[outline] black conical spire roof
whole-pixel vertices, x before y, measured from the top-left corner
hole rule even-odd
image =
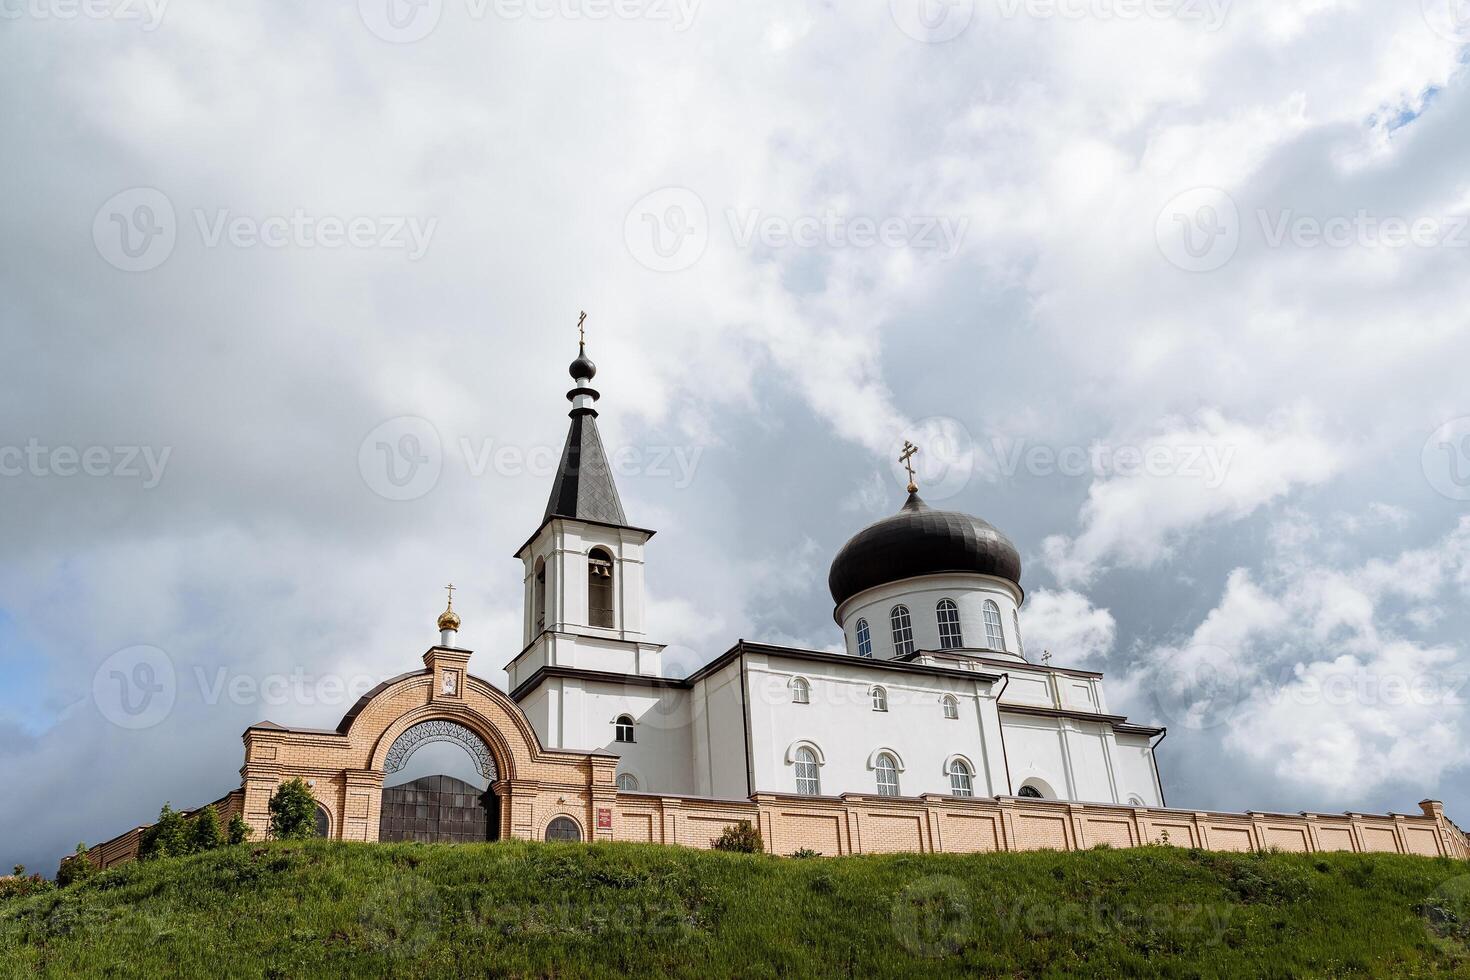
[[[596,424],[594,412],[574,410],[567,439],[553,484],[543,521],[558,517],[592,521],[615,525],[626,525],[626,519]]]
[[[598,392],[588,385],[597,370],[586,354],[584,343],[579,343],[578,358],[572,362],[569,371],[577,386],[566,394],[573,405],[570,415],[572,421],[551,491],[543,522],[558,517],[597,522],[614,525],[627,525],[625,516],[596,424]]]

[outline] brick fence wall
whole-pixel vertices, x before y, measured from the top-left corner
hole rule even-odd
[[[304,778],[327,815],[328,835],[335,839],[374,842],[378,837],[387,754],[398,737],[422,721],[451,721],[478,737],[494,759],[502,836],[543,840],[552,821],[572,820],[585,840],[657,842],[705,848],[730,824],[748,820],[760,828],[768,850],[785,855],[805,848],[825,854],[1054,850],[1080,850],[1103,844],[1122,848],[1157,842],[1215,850],[1348,851],[1402,853],[1470,859],[1470,844],[1435,801],[1424,801],[1415,815],[1229,813],[1048,801],[1027,798],[885,797],[855,793],[830,798],[761,793],[743,801],[617,792],[614,781],[617,757],[606,753],[546,750],[518,706],[501,690],[465,673],[469,651],[437,646],[424,654],[425,669],[386,682],[356,705],[335,731],[292,729],[262,723],[245,731],[241,787],[214,803],[223,823],[239,812],[260,839],[268,825],[268,801],[281,781]],[[105,868],[136,858],[142,826],[91,849],[92,861]]]
[[[960,798],[934,795],[915,798],[891,798],[852,793],[830,799],[761,793],[746,801],[618,792],[610,801],[612,827],[592,830],[597,820],[579,820],[592,839],[707,847],[728,827],[746,821],[759,827],[769,852],[786,855],[805,848],[827,855],[900,852],[959,853],[1038,850],[1076,851],[1104,844],[1120,848],[1159,843],[1221,851],[1249,851],[1394,853],[1470,859],[1470,841],[1444,814],[1439,802],[1423,801],[1420,814],[1232,813],[1048,801],[1014,797]],[[100,867],[108,867],[135,859],[142,826],[91,849],[90,856]],[[507,838],[540,839],[543,821],[504,827]],[[237,790],[213,804],[225,821],[242,807],[243,793]],[[579,814],[579,807],[562,798],[547,811]],[[537,786],[530,796],[537,798],[546,790]]]
[[[786,855],[803,848],[830,855],[902,851],[958,853],[1047,849],[1080,850],[1103,844],[1121,848],[1157,843],[1224,851],[1278,850],[1292,852],[1340,851],[1397,853],[1470,859],[1470,842],[1444,815],[1440,803],[1426,800],[1416,815],[1233,813],[1075,803],[1018,798],[966,799],[943,796],[898,799],[855,794],[825,799],[759,793],[748,802],[623,793],[618,795],[613,831],[615,840],[707,847],[726,827],[746,820],[759,826],[769,851]]]

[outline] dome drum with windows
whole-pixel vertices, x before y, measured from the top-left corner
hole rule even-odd
[[[911,483],[908,499],[899,511],[862,529],[841,548],[831,565],[828,585],[835,605],[834,618],[844,629],[851,651],[864,658],[907,659],[922,651],[968,649],[1021,658],[1018,610],[1024,594],[1020,584],[1022,562],[1016,546],[988,521],[966,513],[931,509]]]

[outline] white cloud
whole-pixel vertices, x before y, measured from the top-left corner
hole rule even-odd
[[[1029,660],[1038,661],[1043,651],[1050,651],[1057,659],[1058,664],[1081,665],[1093,660],[1104,658],[1112,651],[1116,632],[1116,624],[1109,610],[1095,607],[1086,596],[1074,591],[1040,590],[1029,595],[1022,609],[1022,627]]]
[[[1265,585],[1241,568],[1230,575],[1222,598],[1186,641],[1144,650],[1117,692],[1168,714],[1162,721],[1218,738],[1229,753],[1279,780],[1337,800],[1352,799],[1390,785],[1430,787],[1470,761],[1470,722],[1465,695],[1470,674],[1470,652],[1460,643],[1425,643],[1410,634],[1464,603],[1451,584],[1466,564],[1470,517],[1432,546],[1342,568],[1309,561],[1271,563]],[[1421,604],[1406,613],[1395,611],[1394,600],[1406,596]]]
[[[1204,410],[1191,420],[1176,420],[1162,431],[1137,442],[1126,470],[1094,481],[1079,516],[1082,530],[1076,537],[1052,536],[1043,543],[1044,561],[1062,584],[1086,583],[1109,565],[1148,568],[1168,558],[1176,542],[1204,525],[1242,518],[1289,493],[1298,486],[1321,483],[1340,467],[1343,455],[1301,412],[1276,416],[1259,427],[1231,420],[1215,410]]]

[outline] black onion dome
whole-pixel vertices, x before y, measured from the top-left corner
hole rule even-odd
[[[912,577],[940,573],[980,573],[1020,584],[1021,562],[1017,549],[998,529],[982,519],[964,513],[933,510],[913,492],[899,512],[862,529],[845,544],[834,559],[829,574],[829,589],[836,605],[867,589]]]
[[[579,357],[572,362],[569,368],[569,373],[574,381],[579,381],[585,379],[589,380],[595,377],[596,371],[596,366],[586,355],[584,349],[579,348]]]

